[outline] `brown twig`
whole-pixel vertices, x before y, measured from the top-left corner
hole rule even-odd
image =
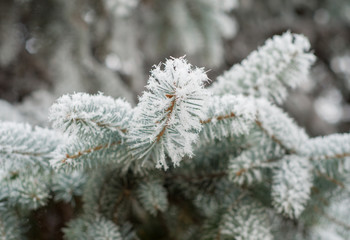
[[[287,153],[291,154],[295,154],[297,152],[293,149],[291,149],[287,147],[283,144],[281,140],[280,140],[274,135],[270,135],[267,130],[263,127],[262,123],[258,120],[256,120],[256,123],[259,128],[276,143],[286,150]],[[343,188],[345,187],[343,183],[331,177],[330,176],[320,172],[318,172],[318,175],[325,178],[327,180]],[[339,158],[344,158],[350,156],[350,154],[348,153],[345,153],[341,154],[336,154],[331,156],[327,156],[327,155],[322,158],[318,159],[320,160],[323,159],[328,160],[326,159]],[[309,160],[313,160],[315,159],[311,159]]]
[[[284,145],[283,142],[274,135],[269,133],[263,126],[262,122],[258,120],[254,121],[258,127],[268,136],[276,143],[284,149],[285,149],[287,153],[291,154],[295,154],[297,152],[293,149],[291,149]],[[318,172],[318,175],[325,178],[327,180],[343,188],[345,187],[343,183],[327,175],[320,172]],[[341,158],[350,157],[350,153],[341,153],[343,154],[328,155],[324,156],[318,160],[323,159],[327,160],[328,159]],[[222,115],[215,117],[217,120],[222,120],[235,117],[237,116],[232,112],[232,113],[226,115]],[[211,123],[214,118],[214,117],[204,120],[200,120],[201,124],[204,124]],[[243,168],[236,173],[236,176],[240,176],[247,171],[249,170],[245,168]]]
[[[168,109],[165,110],[169,113],[167,113],[166,122],[163,128],[160,132],[156,137],[156,141],[159,142],[161,138],[164,134],[165,132],[171,117],[172,112],[173,112],[176,101],[176,97],[175,95],[167,94],[166,97],[169,98],[173,98],[173,101],[172,99],[171,104]]]
[[[219,121],[222,120],[236,117],[235,113],[232,112],[226,115],[220,115],[216,117],[214,118]],[[211,123],[213,121],[214,117],[212,118],[211,118],[204,120],[200,120],[200,123],[203,124]]]
[[[295,149],[291,149],[284,145],[283,142],[274,135],[269,133],[264,127],[261,121],[257,120],[255,122],[256,124],[266,135],[270,137],[272,141],[273,141],[279,145],[284,149],[285,149],[287,153],[291,154],[295,154],[296,152],[296,150]]]
[[[350,153],[340,153],[342,154],[326,155],[325,155],[316,159],[312,159],[315,160],[327,160],[339,158],[343,158],[350,157]]]
[[[67,153],[65,158],[62,160],[60,161],[65,164],[68,159],[74,159],[86,154],[96,151],[102,150],[112,146],[119,145],[121,142],[122,141],[118,141],[110,144],[100,145],[93,148],[88,149],[81,151],[77,151],[79,152],[73,155],[70,155]]]

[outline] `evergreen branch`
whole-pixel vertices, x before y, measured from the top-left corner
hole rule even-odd
[[[225,137],[241,135],[247,134],[253,126],[253,122],[255,118],[256,111],[253,103],[253,99],[248,98],[241,95],[236,96],[228,95],[222,96],[215,96],[211,97],[207,104],[206,117],[201,119],[199,123],[203,125],[203,129],[200,134],[203,139],[209,142],[216,138],[220,140]]]
[[[276,162],[280,160],[284,156],[285,152],[281,147],[273,142],[269,141],[262,141],[254,146],[241,152],[238,156],[231,157],[229,161],[229,176],[232,181],[241,186],[244,185],[261,182],[263,178],[263,170],[267,168],[271,168],[276,167]]]
[[[18,219],[18,217],[14,212],[9,210],[4,210],[6,211],[0,211],[0,239],[9,240],[14,240],[23,239],[24,236],[22,236],[21,231],[21,226],[20,219]]]
[[[59,146],[52,154],[53,157],[50,161],[51,166],[55,168],[76,169],[87,168],[109,162],[115,162],[123,151],[126,146],[123,144],[124,139],[114,133],[104,134],[99,136],[95,136],[92,138],[82,139],[75,137],[70,138],[66,143]]]
[[[338,159],[342,159],[350,157],[350,152],[346,152],[344,153],[340,153],[332,155],[327,155],[319,156],[316,158],[311,157],[310,159],[313,160],[320,161],[325,160]]]
[[[0,150],[0,154],[15,154],[27,156],[36,157],[44,157],[46,156],[47,158],[49,153],[50,155],[50,152],[33,152],[17,150],[11,149],[13,150],[9,151]]]
[[[146,211],[155,216],[158,212],[165,212],[169,205],[167,195],[167,189],[163,186],[162,182],[156,179],[146,182],[142,182],[138,187],[136,191],[136,194],[137,198]]]
[[[111,122],[102,121],[98,121],[90,120],[90,123],[92,123],[99,127],[104,128],[113,129],[120,132],[125,133],[128,131],[126,128],[122,128],[121,126],[116,126],[110,123]],[[79,118],[75,118],[74,121],[77,122],[81,121],[84,125],[87,125],[88,123],[85,119]]]
[[[265,127],[263,123],[260,119],[255,119],[255,125],[259,127],[261,131],[273,141],[286,151],[287,154],[298,154],[305,155],[305,149],[316,148],[307,144],[301,144],[302,143],[299,139],[300,144],[298,145],[302,147],[297,149],[289,146],[283,142],[282,138],[278,137],[270,130],[276,128],[277,124],[274,126]],[[317,157],[310,156],[309,159],[313,161],[314,160],[319,160],[342,159],[350,157],[350,151],[348,152],[336,153],[332,150],[333,154],[328,154],[324,153],[323,155],[317,155]],[[321,139],[326,139],[323,141],[327,141],[328,146],[333,146],[335,147],[328,147],[328,149],[339,149],[340,148],[335,146],[343,146],[345,142],[348,143],[348,137],[346,134],[343,138],[338,141],[335,139],[337,136],[333,137],[331,136],[325,137],[321,137]],[[199,121],[205,125],[213,122],[222,121],[228,119],[233,119],[239,117],[233,112],[228,113],[230,114],[219,115]],[[279,123],[278,125],[280,125],[279,130],[284,131],[286,130],[288,126],[293,126],[294,129],[296,129],[293,122],[287,122],[287,124],[283,123]],[[307,139],[304,133],[301,132],[296,135],[302,136],[303,139]],[[319,138],[314,139],[316,140],[311,139],[312,142],[317,142]],[[282,114],[281,117],[285,118],[288,116]],[[328,142],[327,138],[332,138]],[[291,135],[285,134],[286,137]],[[275,116],[278,114],[270,114]],[[338,143],[334,144],[335,140]],[[277,108],[270,106],[276,109],[277,111]],[[257,114],[257,118],[260,116]],[[286,122],[285,120],[280,122]],[[275,132],[281,132],[276,130]],[[269,125],[274,125],[270,123]],[[321,144],[320,142],[316,144]],[[278,112],[282,113],[281,111]],[[282,136],[281,134],[278,135]]]
[[[171,116],[174,110],[174,107],[176,103],[176,97],[175,95],[167,94],[166,93],[166,97],[169,98],[173,98],[170,105],[166,110],[167,114],[166,119],[166,121],[162,129],[156,137],[156,141],[159,142],[161,138],[164,134],[168,126],[171,119]]]
[[[274,135],[269,133],[264,127],[261,122],[262,121],[256,120],[255,122],[258,127],[273,141],[285,150],[287,154],[297,154],[296,150],[294,149],[289,149],[285,144],[284,146],[283,142]],[[309,157],[309,161],[319,160],[340,159],[348,157],[350,157],[350,153],[340,153],[336,154],[336,153],[332,155],[324,155],[318,156],[316,160],[314,157]],[[335,184],[343,188],[344,188],[344,184],[341,182],[333,178],[326,174],[322,173],[318,170],[318,175]],[[306,145],[307,146],[302,149],[310,149],[310,144],[306,144]],[[341,142],[343,143],[347,141],[348,140],[342,139]],[[312,142],[319,141],[317,140],[311,139]],[[245,172],[242,168],[242,172],[238,172],[240,173],[244,173]],[[326,137],[322,137],[323,140]],[[330,142],[334,143],[334,140]],[[327,136],[330,137],[332,136]],[[334,145],[333,143],[332,146]]]
[[[107,176],[102,179],[104,179],[101,185],[100,187],[99,185],[99,192],[97,202],[97,212],[102,214],[103,198],[106,192],[107,187],[110,185],[110,180],[111,182],[112,178],[111,176],[107,177]]]
[[[134,120],[135,124],[128,134],[128,142],[131,154],[138,159],[146,160],[152,158],[156,163],[156,167],[167,169],[168,167],[165,154],[169,156],[174,166],[178,165],[184,156],[192,156],[192,144],[197,138],[199,132],[202,127],[199,121],[204,115],[203,111],[204,101],[209,94],[204,87],[204,82],[207,81],[207,77],[203,69],[194,68],[183,58],[167,60],[163,69],[161,65],[156,66],[152,69],[150,78],[146,87],[148,91],[144,93],[139,99],[139,103],[135,110]]]
[[[274,162],[278,161],[275,159],[270,159],[262,162],[257,163],[259,164],[250,164],[249,167],[240,169],[240,170],[234,173],[237,177],[241,177],[241,176],[249,171],[254,168],[261,168],[263,164]]]
[[[194,182],[201,181],[209,179],[221,178],[227,176],[228,172],[226,171],[218,171],[220,172],[216,172],[207,174],[202,175],[204,174],[194,176],[190,176],[183,174],[176,174],[168,175],[168,173],[165,177],[169,179],[179,179],[184,180],[188,182]]]
[[[291,34],[289,31],[280,36],[275,36],[271,39],[267,40],[264,45],[257,50],[253,52],[243,61],[239,64],[234,65],[231,69],[225,72],[211,87],[214,93],[219,95],[228,94],[242,94],[248,96],[261,97],[281,103],[285,100],[288,88],[294,88],[301,84],[308,74],[310,67],[315,62],[315,56],[310,52],[310,43],[304,36],[296,34]]]
[[[61,160],[61,163],[66,163],[68,159],[75,159],[84,155],[94,152],[106,149],[111,147],[114,146],[121,144],[121,141],[117,141],[109,144],[99,145],[95,147],[83,150],[78,151],[76,154],[70,154],[66,153],[65,156],[65,158]]]
[[[296,150],[295,149],[291,149],[285,145],[282,141],[273,134],[269,133],[269,131],[265,128],[260,120],[256,120],[255,122],[257,126],[261,129],[261,131],[265,133],[270,139],[276,143],[281,147],[288,153],[286,154],[295,154],[296,152]]]
[[[272,133],[269,132],[263,125],[262,121],[261,121],[257,119],[255,121],[255,125],[259,127],[261,130],[263,132],[273,141],[283,148],[284,149],[285,149],[288,154],[295,154],[296,150],[292,148],[287,147],[283,142],[282,140]],[[215,115],[212,117],[202,120],[200,120],[200,123],[204,125],[207,124],[214,122],[215,124],[217,121],[221,121],[229,119],[234,119],[240,117],[234,112],[230,112],[227,114]],[[232,107],[233,106],[232,102],[227,104],[231,106]],[[245,98],[245,102],[249,101],[248,97],[246,100]],[[256,118],[258,117],[258,114],[255,114]],[[215,129],[215,127],[219,128],[217,126],[213,126]],[[225,102],[227,102],[227,99],[225,99]],[[216,111],[218,111],[217,108]],[[245,106],[246,108],[246,103]]]
[[[222,218],[219,226],[221,234],[226,240],[226,238],[233,239],[231,238],[244,239],[273,239],[270,229],[269,217],[265,208],[258,202],[251,199],[246,199],[246,201],[241,202],[231,209],[225,212]]]
[[[210,118],[209,118],[205,120],[200,120],[200,123],[203,124],[207,124],[212,122],[213,120],[214,119],[215,119],[214,121],[219,121],[227,119],[234,118],[236,117],[236,114],[232,112],[231,113],[224,115],[220,115]]]
[[[350,136],[346,134],[335,134],[325,137],[319,137],[311,139],[305,140],[303,144],[299,144],[298,152],[295,148],[288,147],[282,140],[282,138],[278,138],[275,134],[269,132],[267,129],[258,118],[255,122],[258,127],[273,141],[286,151],[288,155],[296,154],[300,156],[305,156],[311,161],[318,161],[336,159],[341,160],[350,157],[350,145],[348,144],[350,141]],[[326,174],[319,175],[329,181],[333,182],[337,181],[330,176]],[[344,184],[338,181],[335,185],[344,186]],[[335,153],[340,150],[345,151],[341,153]],[[289,124],[285,124],[284,128],[286,129]],[[293,134],[284,134],[287,136],[291,136]],[[272,127],[272,129],[276,128],[277,124]],[[284,131],[281,127],[279,131]],[[299,133],[299,136],[304,135]],[[322,164],[320,163],[316,162],[316,164]]]
[[[305,207],[307,202],[310,198],[311,188],[313,184],[313,177],[311,171],[312,166],[309,160],[305,157],[294,155],[287,155],[279,162],[280,166],[273,171],[273,179],[272,190],[273,206],[276,208],[277,212],[281,213],[291,218],[298,218],[303,211]]]
[[[85,186],[83,190],[83,197],[82,195],[84,205],[83,206],[84,213],[88,215],[97,215],[95,214],[106,216],[109,218],[112,218],[110,208],[106,212],[106,208],[109,208],[109,202],[106,201],[108,195],[113,195],[113,203],[117,197],[112,190],[111,192],[111,187],[118,191],[119,196],[119,188],[115,187],[114,181],[117,176],[114,168],[111,167],[111,165],[105,165],[95,169],[92,171],[88,171],[90,172],[89,176],[86,180]]]
[[[320,213],[330,221],[348,230],[350,230],[350,225],[342,221],[341,221],[334,217],[329,215],[325,212],[316,206],[314,206],[314,210],[319,213]]]
[[[96,95],[91,95],[84,93],[77,93],[69,95],[64,95],[55,102],[50,109],[50,113],[49,118],[52,122],[53,127],[69,134],[70,135],[76,135],[82,138],[93,135],[94,136],[103,133],[116,132],[122,135],[126,132],[132,116],[133,112],[130,104],[121,99],[115,99],[105,96],[100,93]]]
[[[53,176],[52,186],[51,188],[54,193],[54,200],[57,201],[63,201],[67,203],[71,202],[75,205],[75,197],[80,196],[81,196],[83,192],[83,188],[86,181],[86,174],[80,171],[74,171],[70,173],[68,173],[60,172],[55,174],[54,178]]]
[[[114,206],[113,207],[112,214],[113,212],[113,222],[116,224],[118,224],[118,218],[116,213],[117,213],[118,208],[124,199],[124,198],[129,196],[131,192],[129,191],[131,190],[125,189],[124,189],[115,202]]]
[[[333,184],[337,185],[342,188],[346,188],[345,187],[344,183],[338,180],[333,178],[330,176],[326,174],[321,172],[322,171],[317,171],[317,175],[324,178],[330,182],[335,183]]]
[[[327,180],[339,186],[345,186],[345,184],[333,178],[337,176],[347,175],[349,170],[348,163],[347,163],[350,159],[350,134],[333,134],[328,136],[323,137],[319,137],[313,138],[307,141],[301,149],[301,153],[309,158],[316,168],[319,173],[322,173],[320,177],[324,177]]]
[[[241,192],[240,194],[235,201],[231,204],[229,206],[227,209],[228,211],[233,209],[233,208],[237,207],[238,204],[247,196],[247,192],[245,191]]]
[[[118,217],[122,215],[117,210],[122,211],[126,209],[120,208],[121,204],[126,203],[125,198],[128,197],[128,200],[131,200],[131,187],[129,186],[128,179],[123,176],[120,176],[120,170],[116,167],[112,165],[107,165],[97,170],[89,180],[84,190],[84,209],[85,213],[91,214],[95,214],[97,213],[109,219],[113,219],[115,224],[120,224]]]
[[[3,190],[5,190],[5,195],[3,195],[7,197],[7,202],[8,202],[15,206],[15,205],[19,206],[24,209],[34,210],[45,205],[50,197],[49,192],[49,182],[48,184],[49,176],[53,173],[49,171],[43,171],[43,169],[37,168],[35,171],[32,167],[29,172],[24,172],[20,175],[15,178],[8,181],[6,185],[0,185]]]
[[[312,163],[321,169],[315,170],[322,187],[316,190],[321,193],[337,186],[347,190],[345,184],[338,180],[338,173],[345,170],[345,160],[350,158],[350,134],[332,135],[327,137],[311,139],[281,109],[258,97],[282,102],[286,96],[286,89],[296,87],[307,74],[314,57],[309,51],[309,43],[303,36],[287,33],[268,41],[245,61],[225,73],[212,88],[218,95],[208,99],[209,92],[203,87],[207,77],[203,69],[194,68],[183,58],[167,60],[164,65],[155,66],[148,81],[147,90],[140,98],[138,106],[134,109],[125,101],[99,95],[77,94],[62,96],[51,108],[50,117],[54,127],[71,135],[70,142],[57,146],[60,142],[53,132],[40,129],[33,130],[25,126],[0,124],[0,160],[10,164],[0,171],[0,189],[3,195],[0,199],[0,212],[8,206],[16,206],[24,212],[46,205],[51,190],[62,200],[71,201],[73,194],[80,194],[85,178],[75,171],[51,177],[51,170],[47,164],[49,160],[54,167],[78,168],[96,167],[91,171],[80,171],[92,174],[84,188],[84,214],[69,224],[69,228],[65,233],[68,239],[120,239],[124,237],[117,225],[128,219],[138,223],[138,217],[143,220],[145,212],[156,215],[164,228],[172,225],[172,219],[178,219],[184,209],[179,202],[190,199],[190,205],[203,211],[202,215],[212,220],[207,239],[272,239],[271,230],[275,228],[269,222],[269,211],[260,202],[267,206],[274,205],[276,212],[292,218],[298,218],[309,200],[313,182]],[[191,158],[194,144],[199,140],[206,140],[199,143],[196,150],[199,154],[191,161],[186,162],[184,168],[174,170],[158,178],[148,169],[139,174],[138,169],[156,163],[156,167],[168,169],[168,158],[175,167],[186,157]],[[254,200],[246,196],[250,190],[256,190],[258,185],[247,188],[247,184],[264,179],[262,191],[253,193]],[[330,220],[348,229],[347,225],[315,207]],[[7,233],[3,229],[4,217],[0,214],[0,234]],[[31,170],[31,176],[21,174],[20,169],[25,167]],[[175,230],[168,228],[165,234],[172,235]],[[235,87],[232,95],[224,95]],[[169,207],[169,198],[176,204]],[[29,160],[31,164],[17,164]],[[138,233],[143,230],[136,223]],[[245,145],[251,148],[244,150],[240,148]],[[336,174],[327,174],[335,168]],[[305,224],[310,224],[306,215]],[[228,89],[222,89],[227,83]]]
[[[235,193],[235,199],[231,203],[226,206],[218,205],[220,206],[219,211],[217,211],[211,216],[207,219],[206,220],[202,228],[202,234],[200,239],[203,240],[211,240],[215,239],[218,240],[223,239],[221,238],[226,236],[222,235],[222,228],[225,226],[221,226],[224,224],[223,218],[226,213],[230,211],[235,211],[233,210],[240,206],[239,205],[244,198],[246,197],[247,193],[246,191],[242,191],[238,196]],[[232,237],[234,236],[229,236]]]
[[[24,124],[4,122],[0,122],[0,158],[3,168],[12,171],[25,171],[30,165],[34,163],[41,166],[47,166],[52,152],[57,148],[62,139],[60,134],[50,130],[38,127],[32,128],[29,124]]]
[[[100,239],[119,240],[123,239],[121,235],[119,227],[110,220],[99,214],[84,214],[74,219],[69,222],[67,227],[63,229],[65,235],[65,239]]]
[[[278,107],[263,99],[256,99],[257,110],[258,109],[255,121],[256,126],[267,136],[273,141],[285,150],[288,154],[292,154],[301,153],[301,150],[309,139],[309,138],[303,129],[302,129],[284,112]]]
[[[345,159],[350,157],[350,134],[334,134],[322,137],[318,137],[311,139],[306,142],[301,150],[302,153],[307,156],[312,160],[318,162],[322,162],[322,160],[341,159]]]

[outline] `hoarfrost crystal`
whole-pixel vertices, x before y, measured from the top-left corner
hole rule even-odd
[[[130,142],[132,142],[132,154],[138,158],[147,158],[151,155],[156,161],[158,167],[168,168],[165,158],[165,153],[167,153],[175,166],[178,165],[184,155],[192,156],[192,143],[196,140],[198,133],[202,127],[199,119],[204,117],[203,112],[203,106],[208,93],[204,88],[204,84],[208,79],[203,69],[199,68],[194,68],[183,58],[178,59],[168,59],[162,69],[162,65],[155,66],[151,73],[147,87],[148,91],[144,92],[136,109],[134,119],[136,123],[129,135]]]

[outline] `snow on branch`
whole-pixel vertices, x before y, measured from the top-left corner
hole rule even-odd
[[[48,162],[51,156],[51,154],[56,148],[62,140],[61,136],[55,132],[50,130],[38,127],[32,128],[29,124],[24,124],[5,122],[0,122],[0,162],[2,165],[3,169],[22,170],[33,164],[38,164],[42,166],[48,166]]]
[[[111,221],[105,218],[101,217],[100,218],[96,218],[94,222],[93,221],[87,229],[87,234],[88,238],[93,239],[104,239],[119,240],[123,240],[119,231],[119,227],[116,225]]]
[[[239,203],[233,208],[227,211],[224,215],[221,222],[220,231],[221,236],[223,236],[223,239],[243,239],[247,240],[262,239],[274,239],[270,231],[269,220],[267,210],[257,202],[253,201],[245,201]]]
[[[100,239],[119,240],[123,239],[120,233],[120,228],[110,220],[102,216],[98,215],[94,216],[95,215],[87,216],[84,215],[69,222],[67,227],[62,230],[65,234],[65,239],[69,240],[80,239]]]
[[[334,176],[340,173],[348,173],[350,169],[350,134],[333,134],[328,136],[320,137],[313,138],[307,141],[303,146],[301,150],[302,154],[312,160],[312,162],[318,169],[322,174],[326,173],[330,176]]]
[[[2,193],[3,197],[7,199],[7,203],[11,206],[16,206],[20,207],[24,209],[36,209],[43,206],[47,203],[50,196],[49,192],[50,178],[52,172],[48,170],[44,170],[34,165],[26,168],[31,169],[20,172],[10,172],[10,174],[5,174],[0,172],[0,189],[2,189]]]
[[[283,160],[278,163],[280,163],[280,167],[274,171],[273,181],[272,188],[272,192],[273,204],[277,211],[291,218],[298,218],[304,209],[306,204],[310,197],[311,188],[313,184],[313,178],[311,172],[311,163],[307,158],[294,155],[289,156],[285,156]]]
[[[256,123],[260,130],[266,134],[270,138],[284,149],[288,153],[299,153],[302,146],[308,139],[308,137],[304,130],[299,127],[290,117],[279,108],[274,105],[263,99],[257,99],[256,103],[258,111],[257,116]]]
[[[24,239],[24,236],[22,236],[21,231],[23,227],[21,227],[21,222],[18,218],[18,217],[14,211],[6,210],[0,210],[0,239],[10,240],[23,239]]]
[[[133,114],[133,110],[130,104],[121,99],[114,99],[110,97],[104,96],[100,93],[96,95],[91,95],[83,93],[77,93],[70,95],[65,95],[58,99],[51,108],[49,119],[53,122],[53,127],[69,134],[71,138],[59,147],[54,153],[53,158],[50,162],[53,167],[58,168],[71,168],[75,169],[86,168],[90,168],[104,162],[117,159],[118,151],[121,147],[125,140],[131,120]]]
[[[241,154],[236,157],[231,157],[229,164],[229,178],[238,185],[242,185],[246,184],[250,185],[261,181],[263,176],[262,170],[266,168],[272,168],[276,166],[276,161],[280,159],[283,155],[284,151],[278,146],[270,142],[268,143],[263,143],[243,151]]]
[[[236,96],[230,95],[225,95],[223,96],[214,96],[208,99],[207,107],[206,118],[200,121],[204,126],[204,127],[200,134],[202,138],[202,136],[208,141],[212,141],[214,138],[221,139],[225,137],[237,135],[247,134],[253,125],[255,120],[256,110],[253,100],[250,98],[245,97],[241,95]]]
[[[73,197],[76,196],[80,196],[82,195],[84,183],[86,182],[86,175],[82,172],[74,171],[71,173],[58,173],[53,177],[52,182],[52,186],[51,188],[54,193],[54,197],[55,201],[59,201],[61,200],[68,203],[69,202],[74,201]]]
[[[12,190],[12,197],[15,201],[17,200],[19,204],[25,208],[30,209],[36,209],[40,207],[45,205],[50,197],[49,192],[48,180],[49,178],[47,174],[39,174],[36,176],[30,176],[19,178]]]
[[[138,186],[137,192],[137,196],[139,200],[143,206],[147,211],[153,215],[156,215],[158,211],[164,212],[167,208],[168,206],[167,191],[161,183],[157,181],[152,181],[147,183],[143,183]]]
[[[74,93],[76,94],[64,95],[55,102],[50,109],[49,119],[52,123],[53,127],[71,135],[85,136],[88,135],[99,135],[108,132],[116,132],[122,135],[126,132],[132,113],[132,109],[129,103],[121,99],[114,99],[111,97],[105,96],[100,93],[96,95],[92,95],[84,93]]]
[[[234,65],[232,68],[219,77],[217,82],[213,84],[212,89],[215,94],[222,95],[227,93],[248,95],[256,97],[263,97],[281,104],[287,96],[287,88],[294,88],[298,86],[307,78],[310,67],[315,62],[315,56],[310,51],[310,43],[304,35],[293,34],[287,32],[280,36],[276,36],[266,41],[264,46],[253,52],[244,60],[239,64]]]
[[[326,160],[339,159],[350,159],[350,134],[334,134],[328,136],[312,138],[305,143],[302,149],[303,153],[307,156],[316,161]]]
[[[165,158],[165,153],[167,153],[176,167],[179,163],[184,155],[192,156],[192,143],[197,139],[198,133],[202,127],[200,121],[204,116],[203,106],[208,95],[208,91],[204,89],[204,84],[208,79],[203,69],[198,68],[194,68],[183,58],[173,59],[169,59],[162,65],[155,66],[151,73],[147,87],[148,91],[144,92],[136,109],[134,119],[136,123],[129,133],[129,142],[131,146],[131,153],[136,157],[140,159],[146,159],[151,156],[157,163],[157,167],[167,169],[168,167]]]
[[[75,137],[70,138],[63,144],[59,145],[57,149],[52,153],[52,158],[50,161],[51,166],[57,169],[62,168],[66,170],[90,168],[101,165],[108,162],[117,160],[118,150],[126,147],[121,145],[122,141],[120,138],[112,134],[104,134],[106,135],[96,136],[94,138],[82,139]]]

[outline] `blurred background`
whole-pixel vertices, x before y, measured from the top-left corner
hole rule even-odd
[[[149,71],[152,66],[171,56],[176,57],[185,55],[193,65],[206,68],[209,77],[213,82],[218,75],[243,59],[271,36],[290,30],[307,36],[318,59],[312,70],[309,81],[305,82],[302,87],[292,92],[284,107],[297,122],[312,136],[349,131],[350,115],[350,0],[168,0],[0,0],[0,119],[31,123],[48,127],[47,115],[49,107],[55,99],[63,94],[81,91],[93,93],[101,91],[114,97],[123,97],[135,104],[147,81]]]

